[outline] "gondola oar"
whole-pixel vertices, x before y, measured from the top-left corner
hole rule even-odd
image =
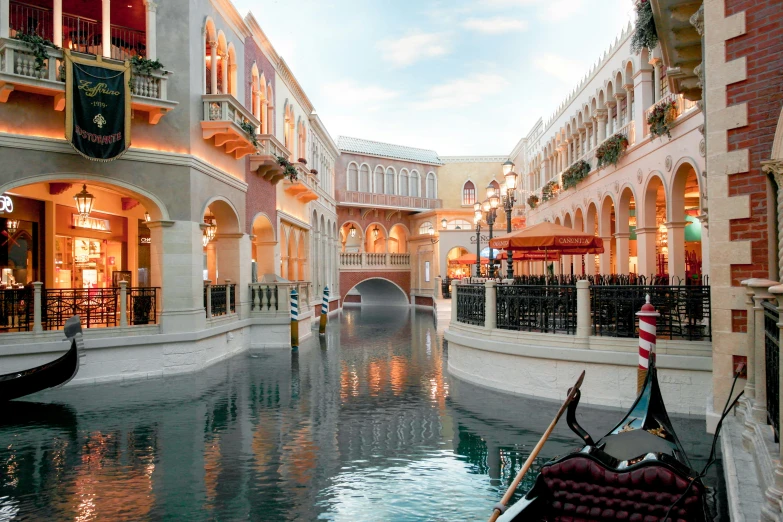
[[[584,380],[585,372],[583,371],[575,384],[569,391],[568,396],[538,443],[533,450],[501,500],[495,508],[488,522],[495,522],[502,513],[513,495],[522,479],[531,466],[561,417],[575,397]]]

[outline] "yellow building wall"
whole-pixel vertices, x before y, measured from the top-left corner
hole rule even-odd
[[[461,162],[447,163],[439,168],[438,178],[439,188],[439,196],[443,203],[442,208],[447,209],[454,209],[463,207],[462,202],[462,193],[464,183],[469,180],[474,183],[476,190],[476,197],[479,202],[486,198],[486,187],[493,179],[503,183],[502,168],[502,162],[495,161],[491,162],[481,161],[483,162]]]

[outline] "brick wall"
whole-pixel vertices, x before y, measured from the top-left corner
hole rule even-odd
[[[371,272],[350,272],[340,271],[340,287],[346,302],[350,302],[347,294],[356,285],[365,280],[375,278],[381,278],[386,279],[395,283],[405,292],[406,296],[410,294],[410,283],[411,277],[410,272],[373,271]]]
[[[747,310],[732,310],[732,332],[739,333],[747,333]]]
[[[249,157],[246,157],[246,177],[248,185],[246,200],[246,232],[252,235],[253,219],[259,212],[264,212],[271,220],[273,228],[276,228],[276,191],[275,186],[249,170]],[[252,108],[252,67],[255,62],[259,72],[265,75],[266,82],[271,84],[274,90],[275,84],[275,69],[251,38],[245,40],[245,106]]]
[[[419,296],[415,296],[415,304],[417,305],[433,307],[434,303],[433,298],[429,297]]]
[[[767,226],[768,211],[766,175],[761,172],[760,162],[770,159],[772,145],[783,100],[783,11],[779,0],[726,0],[726,16],[745,11],[747,33],[726,42],[726,60],[731,61],[745,57],[747,64],[747,79],[727,86],[727,102],[729,106],[747,102],[748,114],[748,125],[728,131],[728,151],[748,149],[750,158],[750,171],[729,176],[729,196],[746,195],[750,197],[750,218],[731,220],[730,225],[730,240],[751,240],[752,264],[731,265],[732,285],[737,286],[741,280],[753,277],[768,278],[770,274]]]

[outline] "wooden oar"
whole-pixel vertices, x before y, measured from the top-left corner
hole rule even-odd
[[[575,384],[569,391],[567,398],[560,408],[555,417],[542,437],[530,454],[528,458],[501,500],[499,504],[503,506],[507,505],[517,488],[522,479],[531,466],[540,451],[561,417],[571,403],[582,384],[586,373],[583,371]],[[500,508],[496,507],[490,517],[489,522],[495,522],[502,513]]]

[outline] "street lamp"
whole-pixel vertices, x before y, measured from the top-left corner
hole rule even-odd
[[[441,228],[444,230],[446,230],[448,225],[448,222],[446,218],[443,218],[441,221]]]
[[[84,184],[82,191],[73,196],[76,202],[76,207],[80,217],[83,218],[87,218],[90,214],[94,205],[95,197],[86,190],[86,184]]]
[[[486,188],[487,199],[483,202],[482,207],[485,213],[487,223],[489,227],[489,239],[490,243],[493,237],[493,227],[497,214],[497,210],[500,200],[494,185],[490,184]],[[495,278],[494,255],[493,250],[490,244],[489,249],[489,278]]]
[[[149,213],[145,210],[144,216],[145,220],[145,222],[149,222],[151,221],[151,217]]]
[[[373,235],[375,240],[376,239],[377,241],[379,234],[379,229],[377,225],[376,225],[373,230]]]
[[[476,210],[475,213],[474,221],[476,232],[476,243],[477,247],[476,268],[475,270],[477,279],[480,276],[480,256],[481,248],[480,244],[481,232],[481,224],[482,214],[481,210]],[[475,207],[480,208],[480,204],[476,203]]]
[[[351,226],[349,230],[349,233],[351,238],[355,238],[356,236],[356,229],[354,225],[352,223]]]
[[[512,228],[512,213],[513,207],[516,201],[515,191],[518,179],[518,175],[513,171],[514,163],[509,160],[502,165],[505,181],[501,194],[502,198],[503,208],[506,214],[507,222],[507,233],[511,234]],[[512,252],[509,248],[507,251],[507,279],[513,279],[513,261]]]

